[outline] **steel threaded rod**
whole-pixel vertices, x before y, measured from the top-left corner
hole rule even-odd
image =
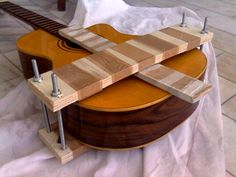
[[[51,131],[51,127],[49,119],[47,107],[41,102],[42,109],[43,113],[43,122],[46,129],[49,134]],[[40,76],[36,60],[34,59],[31,60],[34,73],[34,76],[33,81],[36,82],[40,82],[38,83],[42,82],[42,77]]]
[[[51,95],[51,96],[55,97],[59,97],[61,94],[61,92],[58,87],[57,77],[55,73],[53,73],[51,74],[52,84],[53,89]]]
[[[182,21],[180,25],[180,27],[186,27],[187,25],[185,21],[186,17],[185,11],[182,16]]]
[[[48,133],[50,133],[52,131],[49,119],[47,107],[41,102],[41,104],[43,112],[44,121],[45,127]]]
[[[57,119],[58,119],[59,131],[60,139],[61,147],[64,151],[66,148],[66,144],[64,132],[63,123],[62,117],[61,110],[60,110],[56,112]]]
[[[203,28],[201,32],[201,34],[207,34],[208,32],[207,27],[208,17],[205,17]]]
[[[37,63],[35,59],[33,59],[31,60],[34,73],[33,81],[36,82],[41,82],[42,81],[42,77],[40,76],[38,68]]]

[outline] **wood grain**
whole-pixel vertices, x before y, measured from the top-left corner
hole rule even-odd
[[[174,70],[164,66],[160,64],[156,64],[136,74],[137,77],[141,78],[147,82],[169,92],[174,95],[188,102],[193,103],[198,102],[201,97],[202,96],[209,92],[212,88],[209,84],[205,84],[205,83],[201,81]]]
[[[165,101],[146,108],[133,111],[117,112],[105,112],[86,109],[74,104],[66,108],[63,115],[65,129],[73,136],[90,147],[97,149],[110,150],[110,149],[114,150],[129,149],[144,147],[167,133],[188,118],[197,107],[198,103],[191,104],[178,98],[173,96]]]
[[[157,37],[155,31],[153,35],[145,35],[141,37],[130,40],[124,43],[127,46],[133,46],[129,47],[130,51],[129,56],[125,56],[127,55],[123,52],[120,51],[128,51],[124,48],[124,44],[117,45],[109,50],[105,51],[98,52],[95,54],[86,57],[86,60],[88,60],[99,68],[106,73],[109,73],[112,78],[112,82],[107,82],[109,76],[105,78],[107,80],[103,80],[104,78],[99,78],[94,71],[93,73],[88,67],[88,72],[84,69],[82,70],[74,64],[67,65],[53,71],[58,74],[59,77],[63,82],[68,84],[68,87],[73,88],[78,94],[77,96],[78,100],[73,99],[75,98],[74,95],[70,103],[69,99],[65,99],[68,101],[61,101],[62,105],[58,106],[62,108],[74,102],[75,101],[82,100],[100,91],[104,88],[108,86],[135,73],[140,71],[145,68],[161,62],[166,59],[170,57],[178,54],[184,51],[182,46],[184,45],[182,38],[177,40],[173,43],[163,39],[166,36],[162,34],[161,38]],[[191,40],[187,39],[191,42],[192,41],[198,41],[194,47],[192,43],[190,48],[194,48],[198,46],[203,42],[210,41],[212,37],[211,33],[204,35],[197,32],[197,29],[189,27],[183,30],[178,27],[173,27],[170,29],[180,31],[180,33],[186,33],[187,37],[191,36]],[[68,35],[81,42],[88,40],[97,36],[91,32],[87,32],[87,30],[81,29],[78,31],[73,30],[68,32],[66,28],[65,30]],[[44,92],[44,89],[32,88],[38,86],[39,84],[32,83],[30,80],[29,84],[36,95],[42,98],[48,98],[42,101],[47,105],[51,105],[48,107],[54,111],[58,110],[53,106],[54,102],[49,101],[49,97],[48,92]],[[131,55],[135,53],[144,53],[137,59]],[[107,44],[97,47],[97,48],[106,47]],[[117,52],[121,55],[116,55]],[[45,94],[48,96],[41,96]],[[177,42],[180,46],[176,45]],[[173,37],[169,37],[170,40]],[[113,52],[113,48],[116,52]]]

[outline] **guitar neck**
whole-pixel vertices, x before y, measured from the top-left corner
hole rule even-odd
[[[7,1],[2,1],[4,2],[0,2],[0,8],[7,12],[8,13],[14,16],[27,23],[35,28],[40,28],[60,38],[62,38],[61,37],[58,32],[58,30],[66,27],[65,25],[61,24],[43,16],[37,14],[31,11],[21,7],[17,5]]]

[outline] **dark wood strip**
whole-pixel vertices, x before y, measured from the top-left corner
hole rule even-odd
[[[100,79],[80,69],[74,65],[72,64],[67,64],[60,68],[54,70],[54,71],[58,76],[59,77],[68,84],[74,89],[77,90],[79,90],[96,82],[100,80]]]
[[[145,51],[135,47],[126,43],[122,43],[124,44],[119,44],[118,46],[112,47],[112,49],[132,59],[138,62],[140,62],[147,58],[151,58],[152,56],[153,55]]]
[[[104,70],[109,73],[112,74],[116,73],[130,66],[130,65],[117,58],[106,52],[100,52],[95,55],[91,55],[86,58],[89,58],[90,60],[91,61]]]

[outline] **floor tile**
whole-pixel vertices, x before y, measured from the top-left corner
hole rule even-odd
[[[217,57],[217,62],[218,74],[222,77],[226,78],[226,79],[231,81],[235,83],[236,83],[236,55],[231,55],[227,53],[225,53]]]
[[[3,27],[7,27],[11,26],[12,28],[12,26],[17,27],[21,27],[18,23],[17,24],[15,19],[17,19],[8,14],[3,11],[2,10],[2,14],[0,14],[1,22],[0,20],[0,25],[1,29]]]
[[[218,56],[222,54],[224,52],[222,50],[215,48],[214,48],[216,56]]]
[[[19,24],[23,27],[29,31],[29,32],[34,30],[30,25],[18,19],[16,19],[17,23]]]
[[[14,50],[16,50],[16,45],[14,40],[12,41],[1,41],[0,39],[0,53],[4,53]]]
[[[2,55],[0,55],[0,83],[3,82],[13,79],[15,79],[17,77],[21,76],[21,74],[17,68],[13,65]]]
[[[236,121],[236,96],[233,97],[226,102],[222,105],[222,110],[223,114],[224,114],[233,119]]]
[[[235,5],[226,3],[219,0],[210,1],[204,0],[181,0],[184,2],[188,4],[191,4],[196,6],[199,7],[210,10],[210,11],[214,11],[214,12],[228,16],[232,16],[236,15],[236,3]]]
[[[14,51],[8,52],[3,55],[14,65],[20,70],[22,71],[22,69],[20,61],[18,52],[15,50]]]
[[[18,77],[14,79],[1,83],[0,84],[0,98],[4,97],[10,90],[14,88],[20,83],[23,81],[23,77],[19,76],[21,77]]]
[[[228,171],[232,174],[236,176],[236,150],[235,152],[236,146],[236,122],[231,119],[226,117],[227,116],[223,116],[224,132],[225,150],[225,155],[226,167],[227,171]]]
[[[220,0],[223,2],[231,4],[236,5],[236,1],[234,0]]]
[[[214,33],[213,42],[213,46],[217,48],[232,54],[236,55],[236,35],[234,35],[218,30],[215,28],[209,27],[209,30],[213,32]]]
[[[193,10],[197,10],[200,8],[195,6],[194,6],[190,4],[185,4],[187,3],[180,1],[182,0],[144,0],[144,1],[154,5],[154,6],[161,7],[170,7],[183,6]]]
[[[15,35],[20,35],[30,32],[24,28],[20,27],[16,28],[13,28],[12,26],[10,27],[1,27],[0,30],[0,36],[5,35],[12,35],[10,36]]]
[[[236,35],[236,19],[219,14],[208,10],[202,9],[196,11],[199,16],[203,18],[207,16],[208,18],[208,24],[213,27],[217,29],[221,30],[225,32],[232,33],[230,34]]]
[[[230,98],[236,94],[236,84],[229,81],[221,77],[219,77],[220,86],[221,102],[222,103],[223,103]]]

